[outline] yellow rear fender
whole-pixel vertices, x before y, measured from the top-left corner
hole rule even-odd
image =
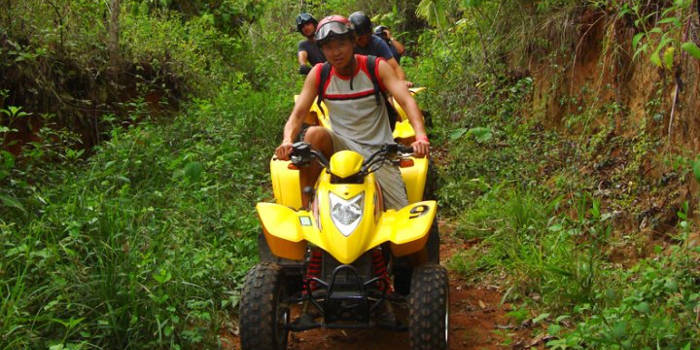
[[[415,132],[410,122],[407,118],[401,120],[397,120],[394,130],[392,134],[394,139],[410,139],[415,137]]]
[[[413,161],[413,165],[409,166],[401,167],[400,170],[402,177],[406,186],[407,194],[409,203],[415,203],[423,200],[424,190],[428,171],[429,161],[427,157],[422,158],[410,157]]]
[[[392,253],[396,256],[404,256],[412,254],[421,250],[427,241],[432,223],[436,216],[437,204],[435,201],[424,201],[411,204],[397,211],[393,210],[388,210],[382,215],[378,225],[375,237],[370,246],[377,246],[387,241],[391,241],[391,247]]]
[[[396,123],[395,128],[392,135],[394,139],[403,140],[412,140],[415,136],[415,132],[409,120],[405,111],[402,107],[396,100],[392,98],[391,102],[398,114],[398,117]],[[424,86],[417,88],[410,88],[409,90],[412,96],[425,90]]]
[[[296,209],[301,208],[302,200],[301,202],[300,172],[294,167],[290,167],[291,162],[279,160],[273,157],[270,162],[270,171],[274,195],[277,203]]]
[[[316,98],[310,109],[310,113],[315,113],[321,125],[329,129],[332,129],[330,124],[329,113],[326,106],[323,102],[319,106]]]
[[[415,95],[427,89],[425,88],[427,87],[412,87],[408,89],[410,90],[411,95]]]
[[[303,260],[304,258],[307,243],[305,239],[305,235],[311,235],[314,230],[311,213],[307,211],[296,211],[286,206],[273,203],[258,203],[256,207],[267,243],[272,253],[276,256],[287,259],[296,260]]]

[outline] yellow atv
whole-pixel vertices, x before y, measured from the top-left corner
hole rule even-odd
[[[399,331],[408,331],[412,349],[447,349],[449,304],[447,271],[439,264],[439,239],[435,220],[437,205],[435,201],[422,199],[428,167],[428,159],[411,157],[412,148],[396,144],[385,145],[367,159],[352,151],[338,151],[329,160],[304,142],[293,144],[292,161],[271,160],[271,173],[276,203],[259,203],[256,207],[264,233],[260,242],[261,262],[248,273],[244,284],[240,306],[240,332],[242,349],[286,349],[289,331],[303,331],[316,328],[362,328],[379,327]],[[399,164],[407,189],[410,204],[399,210],[384,210],[381,191],[373,173],[387,163]],[[314,189],[303,189],[313,197],[309,208],[302,208],[298,169],[313,161],[318,162],[323,168]],[[394,309],[407,310],[407,320],[397,320]],[[291,305],[299,305],[299,316],[292,319],[290,309]]]

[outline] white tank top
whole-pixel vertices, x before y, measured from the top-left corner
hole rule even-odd
[[[366,156],[373,152],[379,147],[385,144],[394,142],[389,122],[388,114],[383,96],[379,95],[379,104],[375,98],[374,87],[367,68],[367,56],[361,55],[355,55],[357,66],[353,76],[347,77],[339,75],[334,68],[331,68],[324,90],[324,101],[329,112],[332,131],[339,136],[351,141],[362,148],[354,150]],[[383,91],[385,89],[377,71],[381,58],[377,58],[375,65],[375,72],[379,86]],[[318,69],[317,82],[320,82],[320,75],[321,69]]]

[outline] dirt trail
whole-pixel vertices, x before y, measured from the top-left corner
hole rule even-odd
[[[457,274],[450,271],[450,349],[470,350],[485,349],[533,349],[542,347],[541,342],[530,338],[531,329],[522,329],[513,325],[506,315],[512,308],[509,304],[500,304],[502,296],[495,286],[471,285]],[[370,350],[374,349],[389,350],[409,349],[408,336],[407,332],[395,332],[377,329],[363,330],[329,330],[318,329],[297,333],[290,333],[289,350],[320,350],[331,349],[354,350]],[[449,228],[441,224],[441,261],[445,262],[458,251],[470,248],[470,244],[455,238]],[[238,349],[240,343],[238,337],[226,337],[234,343],[233,347],[224,347],[228,349]]]

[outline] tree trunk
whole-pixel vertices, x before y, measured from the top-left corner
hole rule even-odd
[[[110,62],[112,74],[117,75],[118,73],[121,59],[120,55],[119,46],[119,20],[121,0],[111,0],[111,15],[109,29],[109,39],[108,46],[110,57]]]

